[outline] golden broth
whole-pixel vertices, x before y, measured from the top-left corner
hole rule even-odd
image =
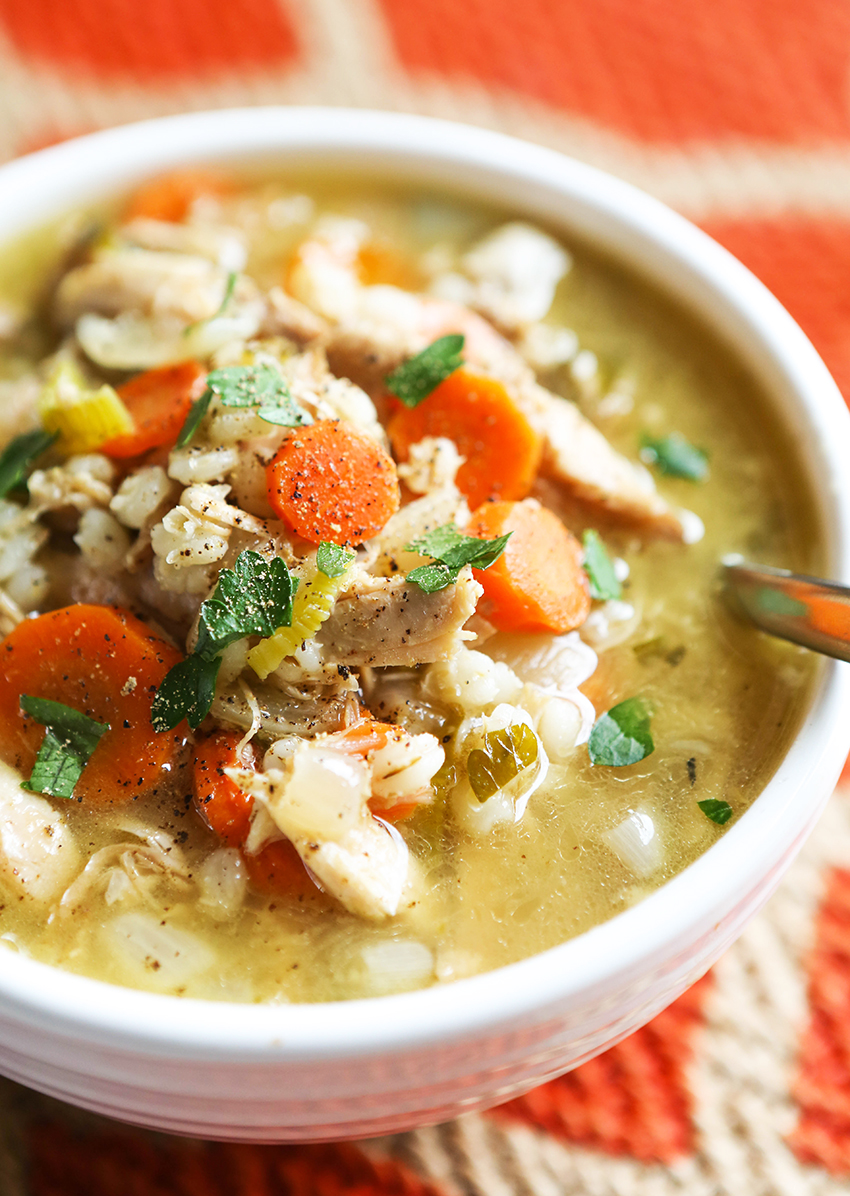
[[[422,876],[414,901],[384,923],[363,922],[317,891],[289,900],[250,892],[239,914],[222,919],[197,900],[196,881],[217,841],[193,811],[185,767],[170,794],[103,813],[68,803],[67,818],[89,853],[126,839],[127,818],[161,828],[177,838],[186,859],[186,883],[160,885],[142,907],[168,928],[196,935],[208,952],[206,966],[182,971],[180,960],[162,963],[154,949],[131,960],[119,947],[134,906],[117,911],[96,893],[63,914],[7,894],[0,929],[9,945],[69,970],[138,988],[209,998],[248,1001],[322,1001],[377,994],[449,980],[490,969],[555,945],[619,913],[692,862],[724,832],[700,811],[697,801],[727,799],[737,816],[751,803],[781,760],[808,703],[816,665],[811,655],[737,624],[717,597],[717,562],[729,551],[796,570],[817,571],[822,559],[812,499],[788,436],[777,424],[757,386],[723,346],[655,290],[583,245],[568,244],[575,264],[561,284],[547,322],[576,330],[583,351],[597,355],[602,382],[595,388],[560,368],[542,381],[574,399],[620,451],[635,459],[641,434],[677,430],[709,453],[710,477],[702,484],[659,478],[660,492],[703,518],[706,536],[691,546],[655,542],[603,527],[604,538],[631,568],[622,599],[636,611],[622,640],[600,651],[600,666],[584,687],[599,713],[638,693],[653,705],[654,753],[628,768],[592,767],[585,746],[576,748],[566,767],[554,766],[520,822],[477,839],[459,827],[441,800],[400,826]],[[438,244],[462,250],[506,217],[477,205],[357,181],[298,180],[320,209],[362,218],[408,258],[411,287],[418,283],[418,258]],[[290,182],[261,184],[269,215],[248,226],[251,245],[247,272],[264,288],[280,281],[284,260],[304,233]],[[0,300],[35,303],[67,232],[67,221],[0,254]],[[659,849],[632,867],[612,845],[610,833],[632,814],[651,820]],[[0,376],[15,377],[46,348],[44,335],[28,334],[0,354]],[[515,646],[498,637],[484,646],[509,660]]]

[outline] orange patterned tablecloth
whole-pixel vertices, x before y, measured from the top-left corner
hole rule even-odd
[[[148,116],[192,109],[275,102],[336,104],[415,111],[467,120],[554,146],[636,182],[700,223],[754,270],[798,318],[850,397],[850,4],[842,0],[315,0],[0,0],[0,160],[79,132]],[[838,792],[809,845],[767,909],[706,978],[648,1026],[596,1060],[487,1115],[473,1115],[441,1127],[364,1144],[309,1147],[240,1147],[162,1139],[83,1115],[0,1082],[0,1196],[568,1196],[823,1196],[847,1192],[850,1179],[850,798]]]

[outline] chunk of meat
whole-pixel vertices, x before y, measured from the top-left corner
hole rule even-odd
[[[529,375],[515,383],[511,390],[527,419],[542,438],[544,447],[541,472],[559,483],[574,498],[592,508],[598,508],[658,537],[676,540],[686,539],[686,525],[681,512],[671,506],[656,490],[653,478],[643,466],[630,461],[611,446],[603,435],[570,401],[559,398],[541,386]]]
[[[349,754],[302,742],[288,762],[286,771],[274,769],[261,773],[243,769],[227,769],[227,775],[255,800],[255,805],[291,843],[319,882],[352,913],[360,917],[379,919],[396,914],[408,879],[409,857],[406,845],[396,831],[373,817],[367,805],[370,788],[369,768],[365,762]]]
[[[10,766],[0,762],[0,877],[21,894],[41,902],[51,901],[66,887],[81,865],[80,853],[72,832],[63,818],[46,799],[21,788],[21,776]]]
[[[198,255],[127,248],[104,252],[87,264],[77,267],[64,276],[57,289],[54,307],[55,316],[61,326],[71,326],[82,315],[93,312],[105,316],[115,316],[127,311],[176,315],[187,322],[209,318],[220,308],[227,289],[228,271]]]
[[[502,381],[544,443],[541,472],[556,481],[574,498],[592,509],[602,511],[648,534],[680,541],[689,537],[687,519],[658,493],[650,473],[615,450],[573,403],[555,395],[539,385],[517,351],[480,316],[456,304],[408,293],[391,287],[362,288],[354,316],[335,325],[327,345],[328,360],[335,371],[353,379],[379,398],[387,374],[442,334],[464,333],[464,359]]]
[[[350,589],[340,596],[318,636],[326,661],[351,666],[411,666],[445,659],[452,655],[464,640],[475,637],[462,629],[473,613],[483,589],[466,567],[460,574],[456,583],[434,593],[427,593],[403,577],[379,578],[361,574]]]

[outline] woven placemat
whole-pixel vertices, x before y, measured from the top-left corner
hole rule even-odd
[[[490,126],[559,148],[635,182],[696,220],[752,268],[788,307],[817,345],[847,396],[850,386],[850,6],[841,0],[718,0],[699,5],[667,0],[326,0],[0,0],[0,160],[90,129],[171,112],[263,103],[315,103],[414,111]],[[850,1173],[850,796],[839,791],[802,855],[766,909],[709,975],[643,1030],[582,1068],[496,1110],[419,1132],[357,1145],[247,1147],[178,1140],[130,1130],[0,1082],[0,1196],[527,1196],[822,1196],[847,1192]]]

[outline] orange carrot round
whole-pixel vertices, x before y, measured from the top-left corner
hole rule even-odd
[[[583,554],[581,545],[554,514],[533,500],[519,503],[501,502],[486,503],[474,511],[466,533],[482,539],[491,539],[512,532],[505,551],[488,570],[473,570],[476,579],[482,584],[487,605],[483,613],[501,631],[565,633],[578,627],[585,621],[590,609],[589,583],[582,566]]]
[[[189,169],[170,173],[150,180],[139,187],[128,200],[123,215],[125,221],[142,218],[177,223],[184,222],[196,200],[206,195],[220,196],[233,191],[233,182],[218,172],[201,169]]]
[[[270,843],[255,855],[245,854],[244,858],[249,877],[256,889],[263,893],[271,895],[297,894],[307,891],[316,891],[315,886],[310,880],[302,860],[294,846],[289,840],[283,839]]]
[[[241,847],[248,835],[254,799],[225,774],[225,768],[245,766],[237,755],[237,747],[242,738],[241,733],[222,730],[200,739],[196,744],[193,771],[193,790],[196,809],[210,828],[228,845]]]
[[[492,378],[476,374],[466,369],[458,369],[442,382],[426,399],[413,409],[399,407],[389,422],[388,431],[395,455],[400,460],[407,460],[411,445],[427,437],[444,437],[453,441],[465,459],[457,474],[457,485],[473,508],[492,498],[518,500],[527,495],[535,479],[541,456],[541,440],[502,383]]]
[[[187,361],[182,363],[155,369],[137,375],[118,389],[118,394],[134,420],[135,427],[132,432],[112,439],[101,446],[100,451],[111,457],[121,459],[137,457],[151,449],[174,444],[192,405],[205,389],[206,370],[196,361]]]
[[[381,530],[399,507],[399,489],[394,462],[373,437],[339,420],[321,420],[306,428],[295,430],[289,434],[267,470],[268,498],[273,510],[302,538],[312,543],[360,544]]]
[[[0,757],[29,776],[45,732],[43,726],[23,714],[19,703],[22,694],[55,700],[111,727],[100,741],[75,787],[75,798],[92,805],[120,804],[166,783],[184,736],[179,730],[155,734],[151,724],[151,706],[156,690],[170,668],[181,659],[180,653],[129,612],[110,607],[80,604],[51,612],[20,623],[0,645]]]

